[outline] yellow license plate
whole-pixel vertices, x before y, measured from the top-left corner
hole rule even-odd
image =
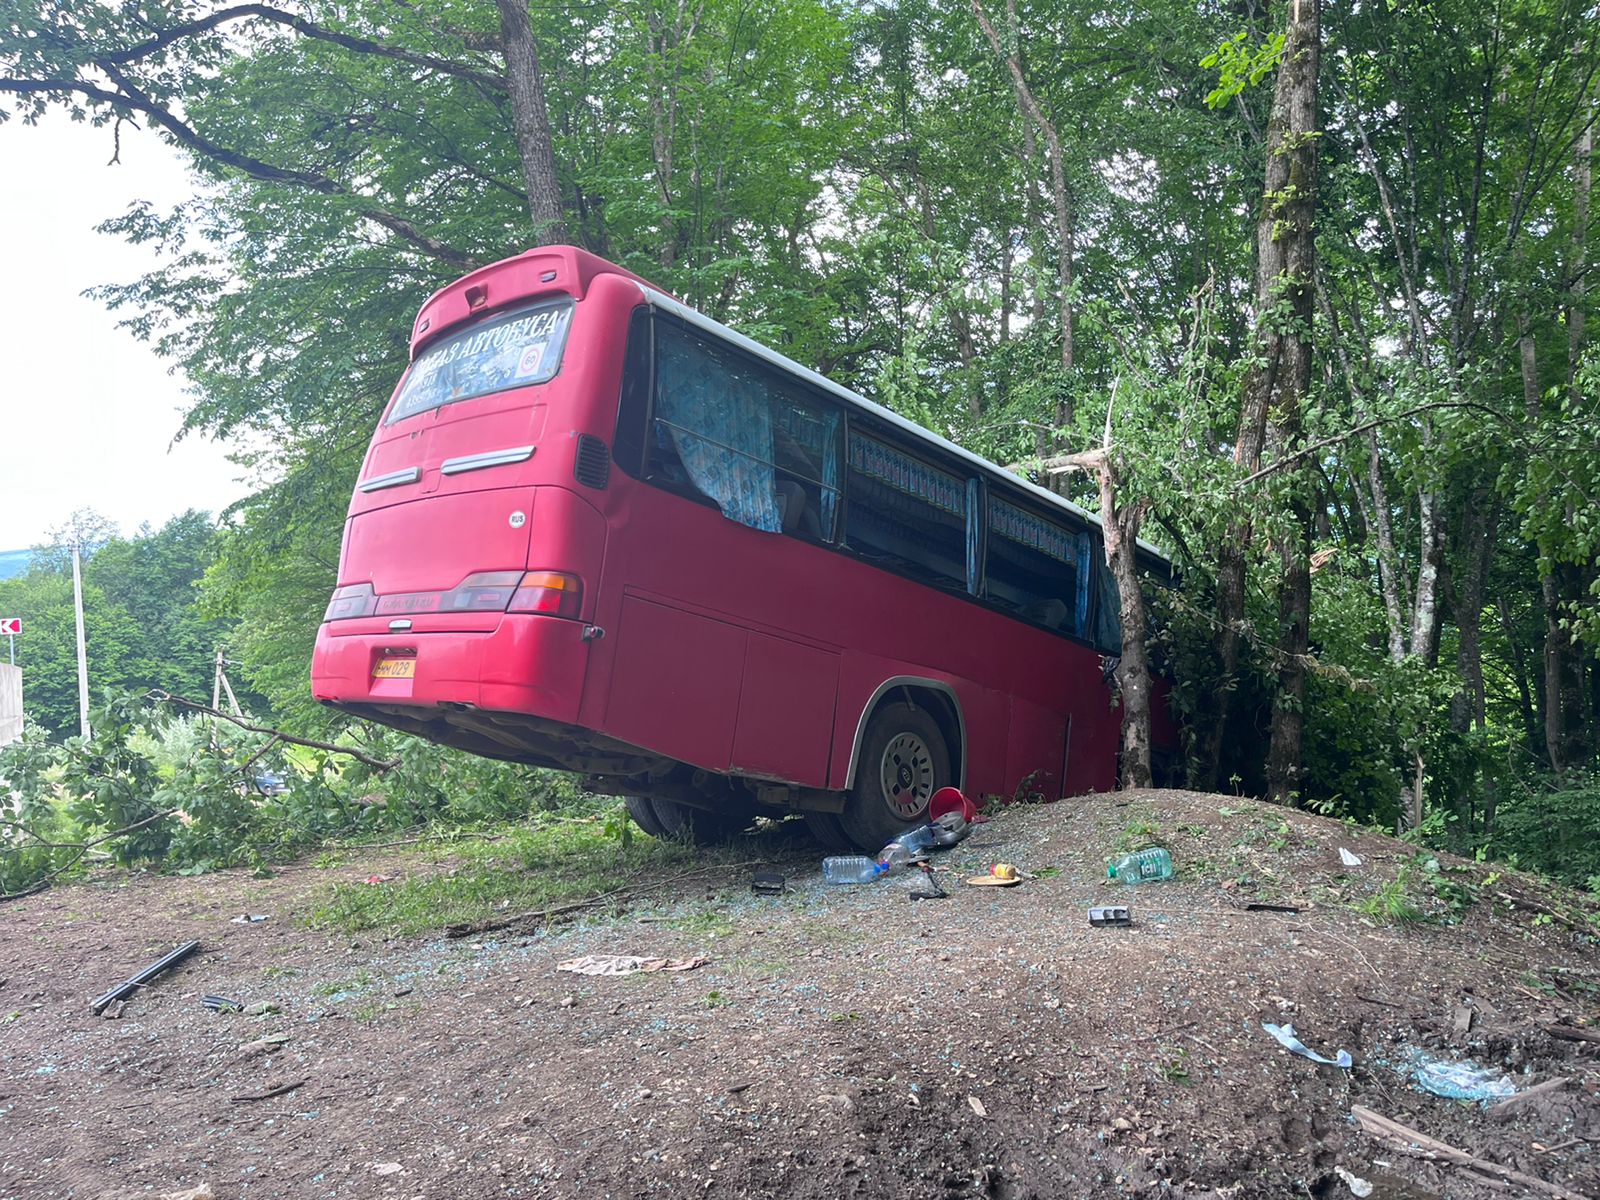
[[[377,661],[373,671],[374,678],[384,678],[409,679],[414,678],[416,662],[415,658],[383,658]]]

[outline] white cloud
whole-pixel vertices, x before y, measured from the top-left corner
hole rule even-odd
[[[109,128],[95,129],[54,114],[32,128],[12,119],[0,128],[0,354],[0,549],[27,547],[76,508],[95,507],[130,533],[144,520],[156,526],[190,506],[216,511],[250,491],[218,445],[191,438],[168,449],[180,425],[185,383],[99,304],[80,295],[89,286],[132,280],[155,261],[149,251],[94,232],[94,226],[142,198],[164,209],[192,194],[179,157],[151,134],[123,127],[121,165],[105,166],[113,148]]]

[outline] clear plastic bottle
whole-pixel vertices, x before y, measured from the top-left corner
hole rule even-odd
[[[1132,853],[1126,854],[1108,864],[1108,878],[1128,884],[1138,884],[1144,882],[1172,878],[1174,870],[1169,851],[1160,847],[1149,847]]]
[[[888,865],[865,855],[830,856],[823,860],[822,868],[825,881],[831,884],[857,884],[873,882],[890,871]]]
[[[935,843],[936,830],[932,825],[924,824],[900,834],[891,845],[900,844],[912,857],[932,847]]]

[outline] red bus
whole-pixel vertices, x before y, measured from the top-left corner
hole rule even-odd
[[[413,325],[410,368],[397,387],[368,449],[348,513],[336,590],[318,634],[311,673],[314,696],[345,711],[481,755],[584,773],[592,790],[625,797],[638,824],[654,835],[722,838],[761,814],[802,812],[826,846],[874,851],[925,813],[931,793],[948,783],[977,796],[1028,791],[1051,798],[1114,787],[1120,733],[1103,658],[1118,653],[1117,607],[1093,516],[684,306],[638,277],[577,248],[543,247],[478,270],[430,297]],[[1165,704],[1155,704],[1157,746],[1176,743]],[[1147,568],[1166,570],[1157,551],[1141,545]]]

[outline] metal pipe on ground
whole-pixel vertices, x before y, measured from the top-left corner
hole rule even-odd
[[[195,939],[181,945],[165,956],[99,997],[91,1005],[92,1014],[98,1015],[112,1003],[132,995],[137,989],[179,963],[199,948],[200,943]]]

